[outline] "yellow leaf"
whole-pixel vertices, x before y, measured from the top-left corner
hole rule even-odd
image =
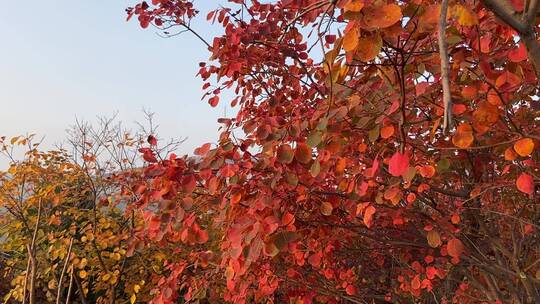
[[[458,23],[463,26],[472,26],[478,24],[478,19],[475,13],[473,12],[468,8],[462,5],[458,4],[452,7],[452,11],[454,18],[456,18]]]
[[[134,285],[133,289],[135,293],[138,293],[140,291],[141,287],[141,286],[137,284],[135,285]]]
[[[79,271],[79,277],[83,279],[86,278],[87,274],[87,272],[83,270]]]
[[[136,296],[134,293],[130,298],[130,303],[133,304],[136,302]]]

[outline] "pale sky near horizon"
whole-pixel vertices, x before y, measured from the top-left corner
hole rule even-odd
[[[65,129],[77,119],[92,121],[99,115],[109,116],[118,111],[119,120],[135,128],[134,121],[140,121],[144,118],[142,108],[155,112],[156,123],[160,125],[159,133],[161,138],[180,137],[188,138],[181,148],[181,153],[191,153],[194,148],[206,142],[215,142],[218,134],[217,118],[223,116],[225,101],[216,108],[211,108],[206,101],[201,101],[202,91],[202,80],[195,76],[198,70],[198,63],[207,59],[209,54],[204,45],[188,33],[172,38],[159,38],[155,29],[141,29],[136,20],[126,22],[125,8],[138,1],[112,0],[58,0],[54,1],[3,1],[0,15],[0,135],[11,136],[32,133],[45,137],[44,148],[50,148],[65,139]],[[204,20],[207,12],[217,7],[220,1],[196,1],[201,13],[192,25],[209,40],[220,28],[216,25],[212,26]],[[6,161],[0,160],[0,166]]]

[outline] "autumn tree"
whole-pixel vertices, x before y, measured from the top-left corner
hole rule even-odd
[[[125,209],[137,197],[130,186],[137,181],[142,163],[138,150],[148,137],[148,132],[156,132],[150,115],[148,127],[132,134],[113,118],[100,118],[98,126],[79,121],[69,129],[65,148],[46,152],[41,151],[33,136],[26,137],[2,138],[0,144],[3,154],[12,160],[8,169],[0,174],[0,251],[3,268],[0,272],[3,280],[11,280],[11,288],[1,294],[5,302],[40,303],[126,303],[145,302],[152,298],[147,283],[155,273],[159,273],[164,250],[152,249],[135,251],[133,239],[143,220],[142,213]],[[166,154],[176,147],[179,141],[172,141],[160,147]],[[27,151],[22,159],[16,158],[13,151],[18,148]]]
[[[209,61],[200,65],[199,74],[210,106],[216,106],[224,89],[236,93],[228,102],[239,110],[234,118],[220,120],[223,130],[216,144],[205,144],[195,151],[201,160],[195,162],[173,155],[162,161],[152,158],[153,149],[144,150],[150,184],[144,191],[140,205],[154,216],[146,218],[148,245],[206,243],[206,229],[216,229],[223,234],[218,248],[206,247],[220,259],[213,278],[187,268],[186,260],[168,256],[169,274],[159,279],[154,303],[194,302],[193,288],[228,302],[249,303],[540,303],[538,179],[538,62],[538,0],[431,1],[285,0],[267,2],[236,0],[207,14],[207,20],[224,28],[224,35],[203,38],[189,22],[198,15],[195,2],[180,0],[156,0],[151,3],[143,2],[128,9],[128,18],[136,17],[144,29],[152,25],[172,35],[186,30],[197,35],[209,50]],[[167,216],[184,212],[185,201],[194,210],[181,217]],[[197,250],[192,253],[203,258],[208,251]],[[166,210],[157,202],[172,201]],[[199,275],[198,284],[188,284]]]

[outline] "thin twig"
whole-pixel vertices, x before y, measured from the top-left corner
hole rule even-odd
[[[38,211],[37,218],[32,238],[31,244],[27,244],[27,250],[29,255],[29,259],[31,267],[30,272],[30,283],[29,290],[30,288],[29,301],[30,304],[35,304],[35,282],[37,263],[35,259],[35,244],[37,237],[37,231],[38,233],[42,209],[42,201],[40,198],[38,205]],[[24,304],[26,299],[25,298],[23,302]]]
[[[26,304],[27,286],[28,282],[28,277],[30,270],[31,263],[31,259],[29,257],[27,264],[27,265],[24,282],[23,289],[23,304]]]
[[[63,278],[65,274],[70,257],[73,243],[74,238],[72,237],[70,240],[70,242],[67,254],[61,274],[58,285],[57,295],[56,304],[60,304],[60,299],[62,288]]]
[[[74,268],[72,265],[71,270],[70,280],[69,284],[67,296],[65,304],[69,304],[71,296],[72,289],[74,278]]]

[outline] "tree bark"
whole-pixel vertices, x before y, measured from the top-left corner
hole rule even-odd
[[[500,19],[509,26],[515,30],[526,47],[529,59],[537,76],[540,77],[540,44],[536,37],[536,28],[535,19],[540,7],[540,0],[530,0],[523,14],[518,14],[508,0],[482,0],[482,3]]]

